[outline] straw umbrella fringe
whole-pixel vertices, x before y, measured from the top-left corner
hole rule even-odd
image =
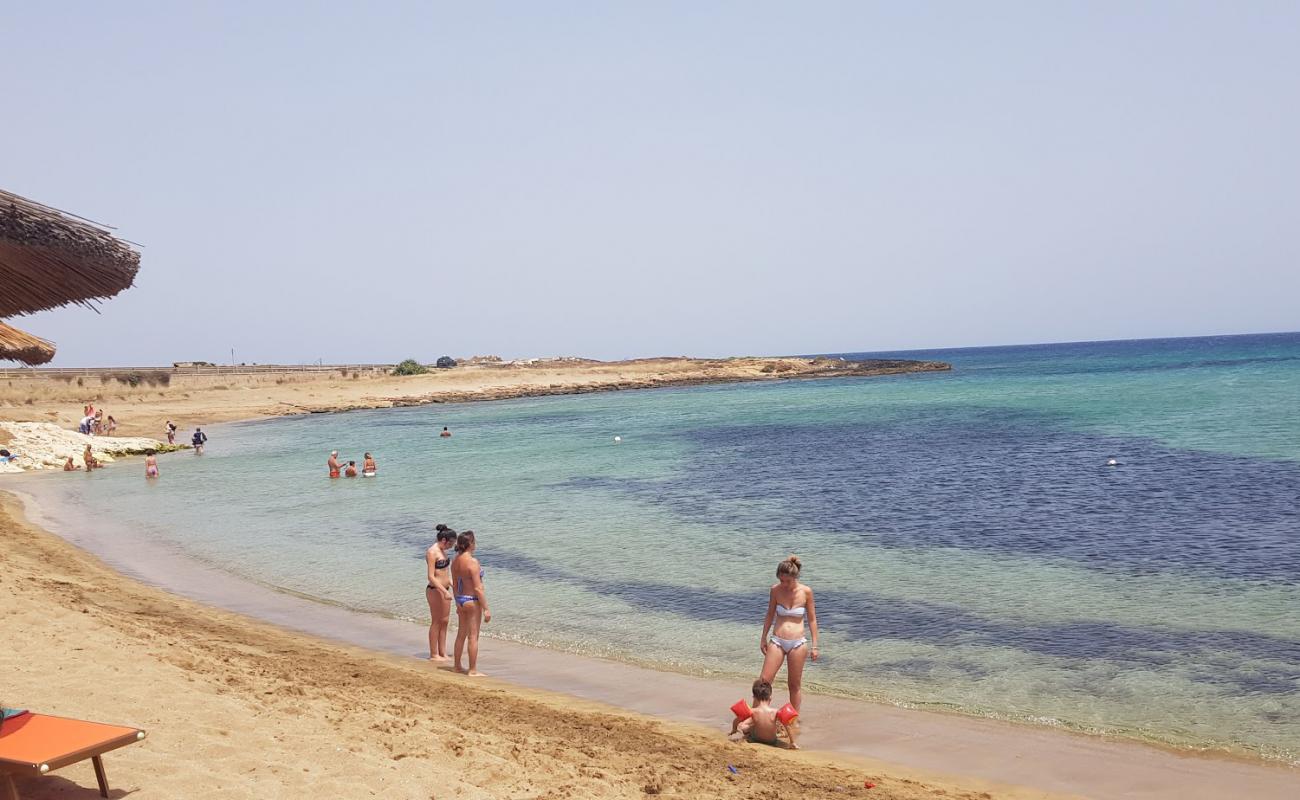
[[[51,343],[0,322],[0,360],[11,360],[20,361],[30,365],[35,365],[49,362],[55,354],[55,346]]]
[[[112,297],[132,285],[139,267],[140,254],[97,225],[0,189],[0,317],[36,312],[74,303],[90,306],[92,300]]]

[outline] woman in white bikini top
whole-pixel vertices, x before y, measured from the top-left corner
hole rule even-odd
[[[803,669],[809,654],[815,662],[819,657],[817,624],[813,592],[811,588],[798,582],[802,562],[792,554],[779,564],[776,570],[778,581],[770,590],[768,607],[760,640],[760,649],[765,656],[760,678],[772,683],[783,662],[787,662],[787,679],[790,702],[797,710],[801,708],[802,696],[801,684]],[[805,634],[805,619],[811,634],[811,647]]]

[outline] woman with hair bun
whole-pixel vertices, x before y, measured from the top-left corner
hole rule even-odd
[[[797,556],[791,555],[777,566],[776,573],[778,582],[771,587],[768,606],[760,639],[760,649],[765,658],[760,677],[764,681],[772,683],[783,662],[787,662],[787,680],[790,704],[800,711],[802,700],[802,675],[806,660],[810,654],[813,661],[818,659],[818,630],[812,589],[798,580],[801,570],[801,561]],[[805,634],[805,618],[811,633],[811,646]]]
[[[450,553],[457,541],[457,532],[444,524],[440,523],[436,526],[436,542],[425,551],[427,574],[426,599],[430,608],[431,622],[428,634],[430,660],[444,662],[449,660],[446,651],[446,640],[451,607],[453,602],[450,571],[451,557]]]

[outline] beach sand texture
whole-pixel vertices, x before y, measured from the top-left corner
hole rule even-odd
[[[549,693],[534,692],[491,681],[472,682],[417,661],[329,643],[192,603],[120,576],[93,557],[22,521],[7,494],[0,506],[0,616],[11,641],[0,653],[4,703],[62,715],[138,726],[150,731],[146,742],[107,755],[106,764],[113,795],[147,798],[283,798],[324,797],[449,798],[800,797],[947,798],[1044,797],[1042,793],[970,784],[960,787],[862,761],[728,743],[718,732],[656,720]],[[98,797],[91,766],[82,762],[41,779],[19,779],[18,788],[24,799]]]

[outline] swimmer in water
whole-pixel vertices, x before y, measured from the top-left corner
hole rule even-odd
[[[1106,463],[1107,466],[1118,466],[1119,462],[1114,458],[1110,458]]]
[[[482,580],[483,570],[475,555],[476,549],[475,535],[471,530],[458,535],[456,549],[458,554],[452,563],[453,596],[458,616],[458,630],[454,647],[454,671],[476,677],[484,675],[477,668],[480,626],[491,621],[491,616]],[[469,653],[469,670],[462,667],[462,655],[467,648]]]
[[[155,451],[151,449],[146,451],[145,468],[146,479],[159,478],[159,471]]]
[[[377,466],[370,452],[366,452],[364,455],[362,470],[363,477],[375,477],[377,473]]]
[[[357,477],[358,473],[356,466],[355,461],[349,461],[344,473],[344,477],[352,478]]]
[[[338,451],[332,451],[327,461],[327,464],[330,478],[336,478],[340,477],[341,465],[338,459]]]
[[[448,438],[452,436],[451,432],[449,431],[448,427],[444,426],[439,436],[443,438]]]
[[[427,577],[426,596],[431,616],[429,631],[429,642],[430,660],[444,662],[449,660],[446,651],[446,640],[449,623],[450,610],[453,605],[453,594],[451,590],[451,560],[457,540],[457,532],[441,523],[436,526],[436,542],[426,550]]]

